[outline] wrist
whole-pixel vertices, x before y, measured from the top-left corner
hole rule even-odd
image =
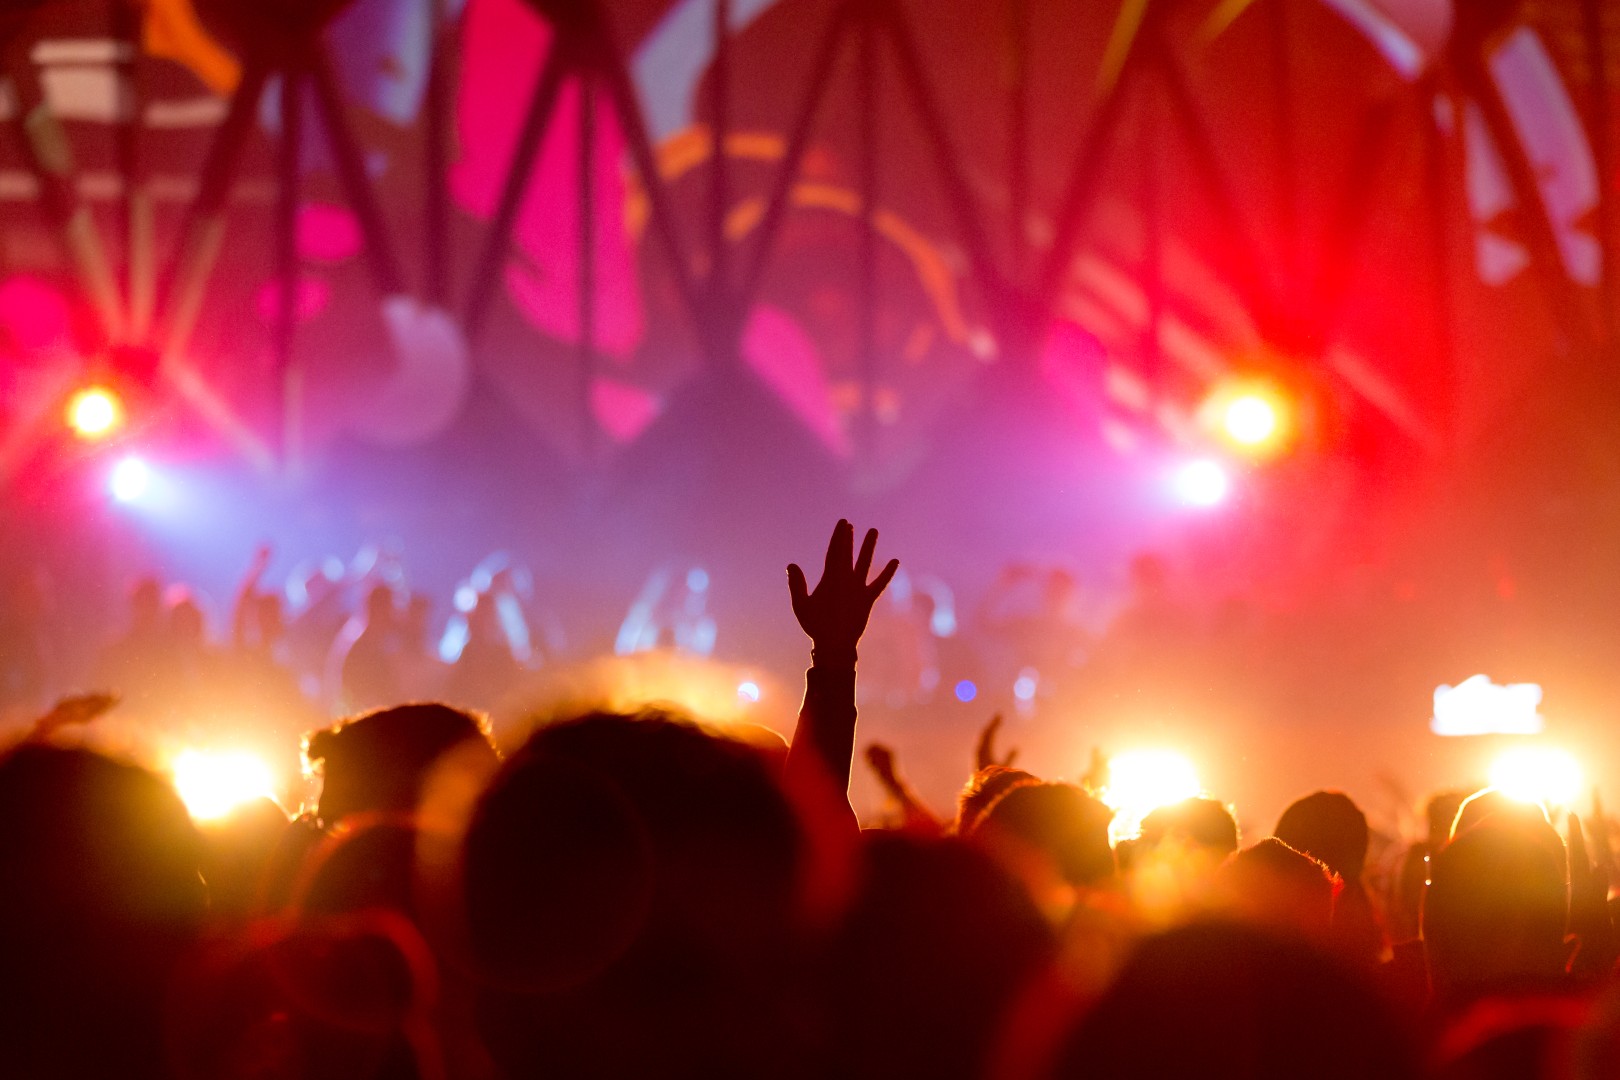
[[[817,668],[832,669],[855,668],[857,660],[857,651],[855,645],[815,645],[812,649],[812,666]]]

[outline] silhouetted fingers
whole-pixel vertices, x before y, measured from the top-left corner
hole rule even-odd
[[[849,521],[840,518],[834,530],[828,546],[824,568],[823,581],[829,580],[850,566],[853,555],[853,527]]]
[[[881,594],[891,581],[900,566],[898,559],[891,559],[870,587],[869,594],[874,601]]]
[[[857,579],[864,583],[870,571],[878,535],[876,529],[869,529],[865,536],[854,568]]]
[[[805,576],[801,568],[796,564],[790,564],[787,568],[788,581],[792,606],[796,614],[800,612],[808,597],[807,586]]]
[[[1585,841],[1579,815],[1572,811],[1567,814],[1568,854],[1572,877],[1590,874],[1592,868],[1587,853]]]

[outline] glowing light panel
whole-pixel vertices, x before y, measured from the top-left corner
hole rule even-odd
[[[1497,685],[1484,674],[1477,674],[1453,686],[1441,685],[1434,691],[1431,730],[1440,736],[1469,736],[1493,734],[1528,735],[1539,734],[1543,729],[1543,717],[1537,712],[1543,696],[1542,686],[1532,683]]]
[[[1201,788],[1195,767],[1187,757],[1175,751],[1147,749],[1124,752],[1111,757],[1108,763],[1106,784],[1099,794],[1103,802],[1117,811],[1110,829],[1111,836],[1116,840],[1136,835],[1140,831],[1142,819],[1157,808],[1199,795]]]
[[[192,749],[179,753],[171,764],[175,787],[192,817],[199,821],[218,820],[237,807],[257,799],[274,796],[274,778],[268,765],[257,755],[243,751],[207,751]]]
[[[1557,748],[1541,746],[1523,746],[1504,750],[1490,767],[1489,781],[1492,786],[1511,798],[1561,807],[1570,806],[1580,795],[1584,786],[1584,777],[1579,763],[1571,753]]]
[[[123,419],[123,408],[118,396],[104,387],[95,386],[82,389],[76,392],[69,401],[66,412],[67,423],[78,437],[87,441],[97,440],[111,434],[121,426]]]
[[[150,466],[140,458],[132,456],[120,459],[112,469],[109,479],[109,488],[113,497],[118,501],[124,503],[132,503],[138,501],[146,495],[151,487],[152,476]]]
[[[1173,479],[1174,492],[1182,502],[1195,507],[1212,507],[1224,501],[1230,490],[1230,479],[1225,469],[1215,460],[1204,458],[1187,463],[1178,469]]]

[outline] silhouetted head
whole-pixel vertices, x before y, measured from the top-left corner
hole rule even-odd
[[[1336,890],[1340,882],[1323,863],[1292,848],[1274,836],[1232,855],[1216,874],[1216,889],[1222,910],[1238,919],[1277,932],[1297,934],[1319,941],[1327,940],[1331,928]]]
[[[748,745],[711,735],[667,712],[632,715],[592,713],[542,726],[506,761],[474,809],[462,846],[463,900],[472,965],[491,986],[480,1005],[480,1025],[493,1052],[512,1075],[672,1076],[778,1074],[803,1056],[793,1032],[794,1005],[785,998],[785,976],[795,963],[797,900],[804,840],[798,820],[765,758]]]
[[[1159,1080],[1166,1077],[1196,1077],[1202,1080],[1365,1080],[1372,1077],[1406,1080],[1418,1074],[1412,1041],[1375,991],[1350,970],[1302,942],[1235,925],[1203,923],[1176,929],[1142,943],[1113,984],[1064,1042],[1052,1078],[1108,1077],[1112,1080]]]
[[[1025,770],[994,764],[979,770],[971,777],[958,795],[957,812],[954,829],[958,835],[966,835],[970,833],[978,818],[989,806],[1015,786],[1028,783],[1039,783],[1038,778]]]
[[[206,644],[207,634],[205,617],[200,604],[192,593],[184,589],[177,589],[171,599],[168,610],[168,631],[172,642],[176,645],[193,648],[199,648]]]
[[[1424,897],[1422,927],[1433,990],[1438,1001],[1453,1002],[1497,989],[1556,982],[1563,973],[1566,956],[1564,941],[1568,908],[1561,840],[1547,823],[1495,817],[1459,834],[1430,861],[1430,883]]]
[[[481,719],[469,712],[439,703],[418,703],[375,710],[314,733],[307,738],[305,755],[312,766],[319,764],[323,779],[317,815],[329,827],[348,815],[363,812],[410,812],[416,809],[423,785],[435,763],[450,750],[465,746],[483,749],[492,760],[496,754]]]
[[[1114,811],[1072,784],[1034,782],[1014,786],[987,808],[978,818],[968,836],[1017,862],[1033,857],[1049,863],[1063,881],[1072,886],[1097,887],[1113,879],[1115,864],[1108,831]]]
[[[1188,847],[1202,850],[1221,859],[1238,850],[1238,830],[1236,820],[1226,806],[1217,800],[1206,797],[1192,797],[1176,803],[1155,809],[1144,818],[1140,834],[1143,845],[1154,848],[1166,840],[1174,840]]]
[[[1460,807],[1468,793],[1460,791],[1439,792],[1431,796],[1425,806],[1425,816],[1428,833],[1428,846],[1431,851],[1437,850],[1445,844],[1449,838]]]
[[[1493,817],[1529,825],[1551,825],[1546,810],[1538,803],[1513,798],[1495,788],[1485,788],[1470,795],[1460,803],[1450,829],[1450,836],[1455,837]]]
[[[182,804],[170,786],[149,771],[89,751],[29,743],[0,755],[0,878],[0,1002],[0,1062],[8,1076],[161,1076],[162,1003],[170,978],[199,931],[205,908],[201,843]]]
[[[1369,841],[1369,832],[1365,815],[1347,795],[1336,791],[1318,791],[1297,800],[1286,809],[1276,825],[1275,836],[1292,848],[1315,858],[1346,880],[1359,879],[1363,872]]]
[[[923,839],[895,833],[863,833],[863,857],[856,897],[828,950],[826,1004],[831,1013],[832,1057],[821,1074],[857,1078],[931,1077],[944,1079],[986,1076],[992,1041],[1015,995],[1050,957],[1052,941],[1045,922],[1022,889],[986,855],[955,839]]]
[[[157,630],[161,627],[163,616],[163,587],[156,578],[148,576],[138,580],[131,590],[130,601],[131,629],[138,631],[150,632]]]

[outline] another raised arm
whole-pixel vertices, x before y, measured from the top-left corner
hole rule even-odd
[[[870,584],[868,580],[877,541],[877,530],[868,530],[858,556],[854,552],[854,528],[847,520],[839,520],[829,543],[821,577],[813,590],[808,588],[805,574],[796,563],[787,568],[793,613],[812,643],[812,665],[806,675],[806,692],[785,768],[790,782],[815,776],[811,782],[830,781],[847,799],[855,732],[855,671],[858,644],[875,603],[899,567],[898,560],[891,560]]]

